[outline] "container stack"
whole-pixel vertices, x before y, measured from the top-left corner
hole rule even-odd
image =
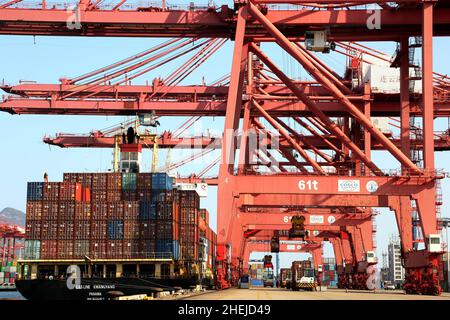
[[[187,191],[178,191],[178,202],[180,210],[180,236],[179,241],[183,255],[182,260],[192,261],[198,257],[199,229],[199,198],[197,192]]]
[[[86,255],[93,259],[110,259],[171,258],[175,260],[194,261],[203,260],[208,268],[213,266],[217,239],[215,234],[209,226],[209,213],[205,210],[201,210],[199,196],[195,191],[183,191],[174,189],[172,179],[165,173],[65,173],[63,182],[32,182],[28,183],[25,259],[83,259]],[[203,253],[199,254],[200,233],[202,234]]]
[[[263,264],[261,263],[254,263],[250,264],[250,269],[249,274],[252,286],[263,286]]]
[[[152,176],[152,205],[154,206],[156,214],[156,252],[164,252],[171,253],[174,259],[180,259],[179,228],[179,212],[176,200],[177,196],[173,189],[172,179],[166,173],[154,173]]]
[[[17,260],[13,260],[11,261],[4,261],[1,266],[0,271],[0,285],[13,284],[15,280],[17,271]]]
[[[312,264],[310,260],[305,260],[301,261],[293,261],[291,266],[291,270],[292,282],[294,282],[301,279],[304,275],[305,271],[305,269],[310,269],[312,268]]]
[[[65,182],[30,182],[27,188],[27,204],[26,229],[25,258],[32,259],[68,259],[73,258],[73,252],[75,232],[75,223],[76,209],[81,210],[85,203],[89,203],[91,199],[90,189],[85,187],[79,183]]]
[[[208,269],[214,269],[214,253],[216,250],[217,237],[214,231],[210,228],[209,223],[209,214],[208,210],[204,209],[200,209],[199,212],[199,228],[198,226],[200,240],[200,244],[204,244],[199,249],[199,255],[201,260],[205,262],[205,267]]]
[[[323,258],[323,265],[322,280],[321,278],[323,285],[325,285],[331,287],[337,287],[337,275],[335,263],[335,259],[333,258]]]
[[[290,281],[292,277],[291,274],[291,269],[289,268],[281,268],[280,271],[280,276],[281,286],[285,286],[287,281]]]

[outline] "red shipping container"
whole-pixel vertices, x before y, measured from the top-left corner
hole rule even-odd
[[[179,235],[180,241],[189,242],[194,242],[198,243],[199,238],[198,235],[198,228],[196,225],[192,224],[180,224],[180,230]]]
[[[120,173],[108,173],[107,176],[107,188],[110,190],[121,190],[122,186],[122,174]]]
[[[76,220],[75,225],[75,239],[80,240],[86,240],[90,239],[91,227],[91,222],[88,220]]]
[[[136,192],[136,190],[123,190],[122,193],[122,200],[125,201],[137,201],[138,199]]]
[[[139,257],[144,258],[152,257],[150,256],[155,253],[156,249],[156,241],[154,240],[143,240],[140,242],[139,251]]]
[[[196,208],[186,207],[180,207],[180,223],[185,224],[198,224],[198,211]]]
[[[97,190],[107,190],[107,183],[108,173],[93,173],[92,176],[92,189]]]
[[[76,176],[76,174],[72,173],[64,173],[63,176],[63,181],[66,182],[76,182],[78,181],[74,180]]]
[[[60,183],[56,182],[47,182],[49,183],[44,183],[43,194],[43,200],[46,201],[58,201],[59,199],[59,191]]]
[[[91,241],[90,250],[90,255],[93,257],[91,258],[99,259],[103,259],[107,258],[106,249],[106,241],[104,240],[101,240],[97,241]]]
[[[140,227],[139,225],[140,231],[140,238],[143,239],[154,240],[156,237],[156,225],[155,221],[148,220],[150,221],[146,221],[140,222]]]
[[[43,221],[42,224],[42,231],[41,236],[43,240],[56,240],[58,235],[58,225],[57,221]]]
[[[97,202],[91,202],[92,219],[96,221],[97,220],[107,219],[108,215],[108,203],[106,202],[99,202],[95,201]]]
[[[131,240],[124,240],[123,243],[123,249],[122,258],[126,259],[130,259],[133,257],[132,254],[132,247],[133,241]]]
[[[139,247],[140,241],[136,240],[124,240],[123,247],[123,258],[127,259],[134,258],[138,258],[139,256]]]
[[[125,220],[124,223],[124,239],[139,239],[139,222],[135,220]]]
[[[91,217],[91,205],[90,203],[82,202],[81,203],[77,203],[75,207],[75,219],[78,220],[89,220]]]
[[[59,210],[58,214],[59,220],[74,220],[75,218],[75,202],[73,201],[60,201],[59,204]]]
[[[172,220],[176,222],[180,222],[180,212],[181,212],[179,204],[177,201],[173,201],[172,204]]]
[[[202,217],[199,217],[199,226],[198,224],[199,231],[204,233],[206,231],[207,227],[207,225],[205,221]]]
[[[60,183],[59,190],[60,196],[60,200],[75,201],[82,201],[83,197],[83,188],[81,184],[79,183],[74,183],[62,182],[64,183]]]
[[[93,220],[91,223],[91,235],[92,239],[101,240],[107,239],[107,221],[105,220]]]
[[[138,190],[136,193],[136,200],[139,201],[151,201],[152,199],[152,194],[151,190]]]
[[[200,204],[200,199],[198,194],[194,191],[179,191],[179,202],[181,207],[199,208]]]
[[[42,217],[42,201],[29,201],[27,202],[26,213],[26,218],[32,220],[40,220]]]
[[[107,253],[107,258],[112,259],[118,258],[122,258],[123,254],[123,240],[109,240],[107,243],[107,249],[106,247]]]
[[[74,246],[74,258],[78,259],[83,258],[85,257],[83,256],[90,256],[90,241],[88,240],[76,240]]]
[[[145,190],[151,190],[152,188],[152,177],[151,173],[138,173],[137,178],[137,189],[142,191]]]
[[[123,219],[124,217],[124,203],[122,202],[109,202],[108,205],[108,211],[107,218],[110,219]]]
[[[57,201],[43,201],[42,208],[42,219],[46,221],[53,220],[58,220],[59,204]]]
[[[200,209],[199,211],[200,217],[204,220],[207,225],[209,225],[209,211],[206,209]]]
[[[114,202],[121,201],[122,199],[122,192],[119,188],[119,190],[112,190],[110,189],[106,191],[106,200],[109,202]]]
[[[58,241],[54,240],[44,240],[42,241],[41,242],[41,253],[40,255],[41,259],[57,259],[58,257]]]
[[[64,173],[63,177],[63,181],[65,182],[74,183],[79,183],[83,186],[86,187],[91,188],[92,180],[92,173]]]
[[[41,220],[27,220],[26,222],[25,233],[26,239],[30,239],[39,240],[41,239],[41,234],[42,224]]]
[[[62,240],[58,241],[58,258],[61,259],[72,259],[74,254],[74,241],[72,240]]]
[[[91,196],[91,201],[99,202],[102,201],[107,201],[108,197],[108,191],[105,189],[92,189]]]
[[[74,239],[74,237],[75,225],[73,221],[60,221],[58,225],[58,239],[63,240],[69,240]]]
[[[178,236],[179,232],[178,223],[171,220],[157,220],[156,225],[156,234],[158,239],[174,240],[178,240]]]
[[[124,219],[127,220],[134,220],[138,219],[139,213],[139,203],[137,202],[124,201]]]
[[[90,202],[91,200],[91,189],[87,187],[83,187],[82,192],[82,201],[86,202]]]
[[[184,242],[186,243],[181,243],[180,252],[181,250],[181,258],[187,260],[197,260],[198,258],[198,243],[188,243]]]

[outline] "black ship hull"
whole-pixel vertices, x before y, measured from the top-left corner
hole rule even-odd
[[[82,278],[80,284],[75,286],[75,288],[70,289],[66,279],[49,280],[45,279],[23,280],[16,280],[15,284],[18,291],[28,300],[108,300],[119,294],[126,296],[132,295],[145,294],[151,297],[151,294],[162,290],[167,291],[174,291],[176,286],[187,289],[193,286],[201,284],[201,280],[197,278],[170,278],[166,279],[154,278]]]

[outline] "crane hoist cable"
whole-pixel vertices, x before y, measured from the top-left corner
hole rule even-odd
[[[178,44],[176,43],[164,49],[164,51],[146,58],[142,61],[136,63],[135,60],[130,67],[126,67],[113,72],[114,73],[101,75],[86,84],[75,86],[79,88],[63,96],[62,98],[66,98],[82,91],[95,88],[111,80],[125,75],[125,78],[113,84],[116,85],[129,81],[137,77],[162,65],[171,61],[200,47],[206,43],[206,41],[201,42],[195,46],[185,49],[179,53],[173,53],[191,43],[196,39],[189,39]],[[152,62],[162,58],[166,58],[162,61],[154,64],[146,68],[142,71],[137,71],[130,76],[129,72],[145,66]],[[173,54],[167,57],[171,52]]]
[[[153,64],[142,70],[137,70],[130,75],[126,74],[125,77],[112,84],[108,84],[107,87],[114,90],[114,86],[121,85],[121,84],[129,82],[134,79],[165,64],[178,58],[203,46],[208,42],[204,41],[198,44],[179,53],[175,53],[170,56],[162,61]],[[105,88],[101,88],[83,98],[87,98],[92,96],[100,92],[105,91]],[[73,93],[71,93],[63,97],[66,97]],[[100,85],[98,84],[95,86],[97,87]],[[133,68],[136,69],[138,68]]]
[[[68,80],[69,84],[74,84],[81,81],[107,71],[115,68],[120,67],[130,62],[136,63],[136,60],[145,57],[145,56],[160,50],[164,48],[171,47],[175,43],[180,41],[181,39],[174,38],[168,41],[162,43],[156,46],[124,59],[109,65],[87,73],[77,77]],[[94,80],[89,80],[89,84]],[[79,83],[82,84],[87,84],[85,83]]]
[[[206,148],[208,149],[203,149],[196,153],[185,158],[178,162],[173,164],[169,167],[162,168],[162,169],[158,171],[166,172],[172,170],[181,166],[192,161],[209,153],[215,150],[216,149],[210,148]]]

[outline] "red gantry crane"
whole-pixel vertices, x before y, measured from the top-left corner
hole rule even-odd
[[[0,224],[0,253],[2,261],[3,266],[7,262],[18,258],[18,250],[23,247],[20,243],[20,240],[23,240],[25,237],[25,231],[22,227]]]
[[[366,287],[372,264],[373,234],[372,207],[387,207],[395,212],[402,245],[401,249],[406,275],[404,287],[407,293],[440,294],[441,258],[443,252],[437,215],[441,203],[437,186],[445,174],[435,168],[434,151],[448,149],[448,134],[438,134],[444,140],[436,142],[433,118],[450,116],[447,76],[433,72],[433,36],[450,36],[450,0],[428,1],[262,0],[235,1],[233,10],[226,5],[219,7],[139,7],[123,0],[111,5],[82,0],[71,12],[66,4],[48,7],[45,2],[25,6],[20,0],[0,4],[0,34],[71,36],[167,37],[172,39],[139,54],[77,78],[63,79],[60,84],[23,84],[1,87],[9,94],[0,105],[0,110],[16,114],[138,115],[153,114],[159,116],[225,116],[218,179],[218,207],[217,288],[226,288],[236,284],[248,258],[245,254],[247,239],[270,240],[274,237],[296,236],[275,220],[273,210],[297,212],[291,226],[305,218],[304,231],[320,231],[309,236],[319,242],[326,239],[333,243],[341,287]],[[233,40],[233,53],[230,74],[209,85],[180,85],[183,79],[221,48],[227,39]],[[398,43],[396,55],[381,68],[383,74],[392,75],[391,67],[398,70],[395,92],[381,92],[375,78],[367,75],[367,69],[374,71],[379,65],[371,59],[384,60],[385,56],[355,41],[389,41]],[[277,44],[309,74],[310,80],[293,80],[271,58],[264,45],[269,42]],[[352,66],[345,76],[341,76],[311,52],[330,52],[334,49],[348,55]],[[165,79],[154,78],[151,84],[132,85],[133,80],[181,57],[189,59]],[[386,172],[372,159],[371,150],[385,150],[399,163],[399,168]],[[375,125],[371,117],[395,117],[401,136],[395,139]],[[412,229],[418,225],[422,228],[425,248],[419,250],[414,244]],[[411,140],[411,132],[419,132],[410,124],[412,117],[420,122],[420,134]],[[65,146],[81,146],[80,140],[61,137]],[[319,212],[315,221],[324,221],[321,228],[307,221],[315,210]],[[421,61],[411,61],[412,51],[421,49]],[[247,214],[257,214],[259,223],[247,220]],[[420,150],[421,157],[412,156],[411,150]],[[89,143],[102,146],[95,136]],[[279,4],[290,5],[286,10],[280,9]],[[335,220],[327,221],[332,211]]]

